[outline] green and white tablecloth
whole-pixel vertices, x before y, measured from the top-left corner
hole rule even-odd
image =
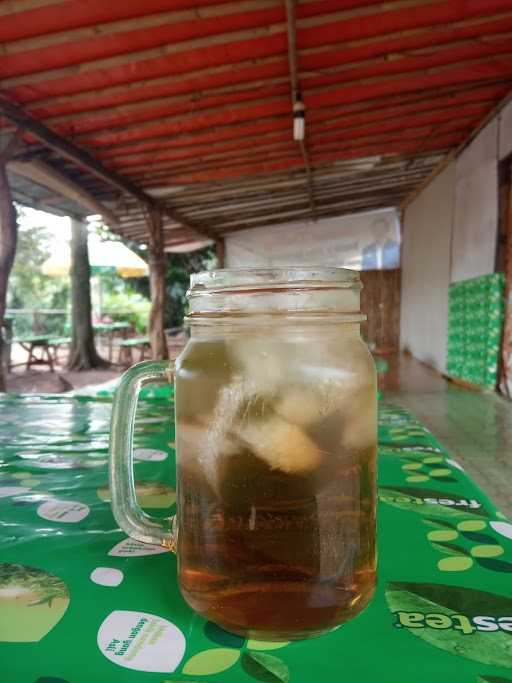
[[[382,406],[380,413],[379,587],[371,605],[354,620],[318,639],[287,644],[252,641],[228,634],[194,614],[183,601],[176,586],[176,558],[168,552],[131,541],[117,528],[109,508],[107,481],[107,448],[111,402],[109,397],[7,397],[1,398],[0,462],[0,683],[162,683],[167,680],[194,683],[306,682],[395,683],[501,683],[512,680],[512,527],[426,430],[402,410]],[[139,407],[136,429],[136,474],[140,500],[152,513],[167,516],[175,500],[174,443],[170,394],[146,393]]]

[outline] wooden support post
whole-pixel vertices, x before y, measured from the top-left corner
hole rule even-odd
[[[11,137],[4,149],[0,151],[0,392],[5,392],[6,386],[4,360],[6,356],[4,347],[6,326],[4,320],[6,307],[9,276],[15,259],[17,240],[17,217],[6,169],[6,164],[16,151],[20,143],[21,129],[18,128]]]
[[[72,339],[68,361],[68,369],[79,371],[108,366],[108,362],[101,358],[95,348],[91,314],[90,268],[89,263],[87,237],[87,226],[79,220],[71,219],[72,234],[71,239],[71,274],[72,296]]]
[[[6,388],[5,380],[4,355],[4,319],[6,307],[7,292],[9,275],[15,258],[17,239],[17,218],[7,177],[5,158],[0,158],[0,392],[4,392]]]
[[[27,162],[10,160],[9,165],[9,171],[14,174],[30,180],[39,185],[46,187],[58,195],[69,199],[85,209],[88,213],[101,215],[110,228],[115,229],[119,227],[117,218],[112,211],[90,193],[48,164],[38,160]]]
[[[512,159],[508,159],[501,168],[500,197],[500,222],[497,270],[505,270],[505,300],[504,323],[502,340],[499,385],[501,391],[507,398],[512,398]]]
[[[133,197],[146,206],[152,211],[158,208],[157,200],[126,178],[105,166],[87,151],[77,146],[25,112],[20,106],[13,104],[0,94],[0,113],[18,126],[18,130],[23,129],[33,135],[47,147],[63,158],[67,159],[108,184]],[[181,214],[168,205],[162,205],[161,210],[172,219],[201,236],[212,238],[212,234],[207,226],[202,226],[198,224],[191,225]]]
[[[222,270],[225,266],[225,237],[219,237],[216,241],[216,245],[217,267]]]
[[[169,358],[169,354],[165,332],[164,320],[166,293],[166,261],[164,247],[163,221],[161,212],[155,208],[151,208],[148,213],[147,220],[149,231],[149,259],[151,306],[149,326],[149,335],[152,355],[153,359],[165,360]]]

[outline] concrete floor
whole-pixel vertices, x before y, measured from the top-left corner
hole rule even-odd
[[[387,401],[404,407],[416,416],[443,444],[465,468],[469,475],[487,494],[504,514],[512,518],[512,402],[496,394],[465,389],[445,380],[437,373],[408,356],[388,357],[389,371],[380,377],[381,389]]]

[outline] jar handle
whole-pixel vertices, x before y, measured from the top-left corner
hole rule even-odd
[[[139,392],[144,384],[151,382],[173,382],[174,364],[167,361],[144,361],[134,366],[124,373],[114,398],[112,414],[109,457],[110,459],[109,476],[112,512],[120,528],[129,536],[139,541],[163,546],[174,552],[176,551],[177,532],[176,515],[166,519],[160,519],[146,514],[137,502],[133,472],[133,437],[135,416]]]

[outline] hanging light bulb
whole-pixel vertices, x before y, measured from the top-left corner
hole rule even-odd
[[[300,95],[298,93],[293,106],[293,139],[296,141],[300,141],[304,140],[305,134],[305,108]]]

